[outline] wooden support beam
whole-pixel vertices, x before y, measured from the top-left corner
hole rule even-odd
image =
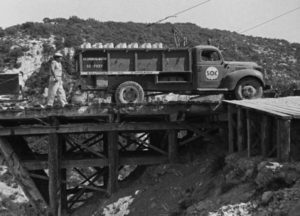
[[[103,151],[106,156],[107,160],[106,161],[107,163],[105,167],[100,165],[100,162],[98,166],[103,167],[104,171],[103,176],[103,182],[104,188],[108,189],[108,182],[109,176],[108,159],[108,135],[105,131],[103,134]]]
[[[260,139],[261,153],[263,157],[267,157],[267,152],[269,144],[269,124],[270,126],[268,116],[264,115],[263,114],[260,130],[260,134],[261,138]]]
[[[244,117],[244,110],[240,107],[238,107],[237,110],[237,127],[236,131],[238,132],[236,132],[237,138],[237,144],[238,152],[240,152],[244,150],[244,145],[243,147],[244,142],[243,144],[245,134],[244,133],[244,129],[243,124],[245,115]]]
[[[106,158],[104,157],[106,156],[101,153],[97,151],[93,150],[93,148],[88,147],[88,145],[86,144],[78,143],[77,144],[75,139],[70,136],[64,136],[68,139],[66,140],[71,140],[71,142],[75,145],[79,147],[77,148],[83,149],[101,158]]]
[[[279,119],[275,119],[275,134],[276,140],[275,138],[276,150],[276,155],[277,159],[281,160],[281,145],[280,140],[281,134],[280,136],[281,131],[279,130],[281,130],[281,126],[280,121]]]
[[[45,213],[47,206],[46,202],[43,198],[43,197],[37,188],[34,182],[30,176],[29,172],[25,169],[20,161],[19,157],[17,155],[13,150],[10,143],[4,138],[0,137],[0,150],[3,157],[5,158],[7,166],[8,166],[10,171],[19,185],[21,186],[25,194],[29,199],[35,209],[42,215]]]
[[[148,139],[149,134],[146,133],[147,137],[143,140],[140,138],[133,139],[128,137],[127,136],[128,141],[132,141],[131,142],[136,144],[140,146],[141,147],[143,147],[154,150],[155,151],[167,156],[169,154],[160,148],[158,147],[157,147],[151,143],[151,139],[149,143],[145,141]]]
[[[228,149],[229,153],[233,153],[234,151],[234,125],[233,121],[234,123],[233,114],[233,106],[230,104],[227,105],[228,113],[227,112],[228,116]]]
[[[109,194],[111,194],[117,191],[118,187],[118,178],[119,162],[118,143],[118,133],[115,131],[109,131],[111,132],[107,132],[108,156],[108,167],[109,171],[108,178],[108,190]]]
[[[148,156],[141,156],[138,155],[134,156],[128,156],[120,157],[119,159],[120,165],[151,165],[155,164],[166,163],[168,162],[168,158],[165,156],[158,155]],[[80,168],[93,167],[103,167],[108,166],[108,161],[105,159],[72,159],[74,160],[68,159],[70,160],[62,160],[61,168],[71,168],[76,167]],[[25,160],[27,161],[22,161],[22,165],[27,169],[30,170],[35,170],[48,169],[48,162],[45,160]]]
[[[67,169],[61,167],[61,211],[60,211],[62,216],[67,215],[68,206],[67,203]],[[64,155],[66,152],[66,143],[65,136],[61,135],[59,135],[59,141],[60,149],[59,147],[60,153],[60,160],[61,162]]]
[[[170,163],[177,163],[178,161],[178,145],[177,134],[176,130],[169,130],[168,133],[168,150],[169,159]]]
[[[146,116],[167,116],[171,113],[178,112],[184,113],[188,113],[191,115],[209,115],[214,113],[214,109],[220,104],[220,99],[212,99],[214,100],[200,101],[202,102],[192,101],[187,102],[183,101],[157,103],[158,102],[143,104],[125,104],[123,105],[110,103],[98,105],[99,104],[94,104],[90,106],[75,106],[68,108],[38,109],[14,110],[13,111],[9,110],[0,112],[0,120],[32,120],[37,118],[43,120],[49,119],[50,116],[55,117],[60,116],[66,118],[79,119],[86,118],[91,119],[95,117],[105,119],[111,113],[134,117],[140,117],[144,118]]]
[[[290,134],[291,122],[290,120],[277,119],[276,123],[276,138],[277,154],[277,158],[282,161],[288,161],[290,160],[291,140]]]
[[[6,139],[11,145],[11,147],[21,161],[25,158],[29,159],[34,160],[36,159],[36,155],[29,146],[26,140],[21,136],[8,136],[10,137],[6,137]],[[49,196],[48,181],[43,180],[32,177],[32,179],[43,198],[46,202],[48,205],[49,201]],[[48,175],[43,169],[39,169],[41,170],[29,171],[30,177],[33,174],[44,175],[42,176],[47,177]],[[40,144],[34,141],[33,146]],[[26,168],[23,163],[22,165],[25,169]],[[42,141],[39,139],[38,139],[38,140]]]
[[[51,134],[49,134],[48,153],[48,157],[49,179],[49,215],[54,216],[62,215],[61,214],[61,164],[59,139],[59,135],[55,133]]]
[[[23,135],[46,135],[52,133],[66,134],[75,133],[95,133],[113,131],[154,131],[174,129],[178,130],[183,129],[181,130],[187,129],[191,126],[197,128],[204,128],[219,127],[215,124],[202,123],[174,122],[133,122],[135,123],[130,122],[119,124],[121,123],[111,123],[89,123],[79,124],[81,123],[75,124],[63,124],[56,126],[47,126],[43,125],[35,126],[29,125],[31,126],[26,126],[10,127],[0,128],[0,136]]]
[[[101,167],[109,165],[106,159],[90,159],[86,158],[82,159],[77,159],[73,158],[75,159],[65,159],[61,161],[61,168],[71,168],[76,167],[83,168],[91,166],[91,167],[96,166],[98,167],[99,166]],[[35,160],[26,160],[22,161],[23,166],[30,170],[35,170],[48,169],[48,163],[46,159],[37,159]]]
[[[248,110],[246,110],[246,122],[247,138],[247,156],[250,157],[251,155],[251,143],[252,139],[251,135],[252,137],[251,121],[250,111]]]
[[[199,134],[198,134],[187,139],[179,143],[180,146],[186,145],[192,142],[197,139],[200,139],[198,138],[205,136],[201,133]]]

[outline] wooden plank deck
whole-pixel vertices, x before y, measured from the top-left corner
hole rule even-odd
[[[220,107],[221,101],[190,101],[186,102],[178,101],[179,102],[156,103],[134,104],[95,104],[83,106],[74,106],[62,108],[46,108],[44,109],[40,108],[18,109],[13,109],[0,110],[0,120],[31,119],[44,119],[48,118],[52,116],[57,117],[75,118],[98,117],[106,117],[112,114],[123,115],[137,117],[153,115],[169,115],[173,113],[183,112],[191,115],[195,115],[208,114],[216,111],[216,109]]]
[[[251,100],[238,100],[240,101],[235,100],[231,101],[226,100],[223,102],[230,104],[239,106],[245,108],[245,109],[254,110],[261,112],[284,119],[300,119],[300,96],[289,96],[291,97],[273,98],[267,98]]]

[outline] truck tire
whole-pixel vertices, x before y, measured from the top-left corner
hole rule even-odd
[[[116,90],[115,95],[116,104],[117,103],[121,104],[134,103],[142,103],[144,100],[144,91],[140,84],[136,83],[138,82],[131,81],[127,81],[125,82],[120,84]]]
[[[239,100],[248,99],[252,99],[261,98],[263,95],[263,89],[262,85],[260,81],[254,78],[243,78],[245,79],[241,79],[236,86],[234,91],[235,95],[235,98]]]

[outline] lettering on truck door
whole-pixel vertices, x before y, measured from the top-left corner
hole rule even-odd
[[[225,71],[224,65],[222,63],[222,59],[218,51],[216,50],[202,50],[198,56],[197,63],[197,84],[198,84],[197,88],[218,88],[222,79],[224,75]]]

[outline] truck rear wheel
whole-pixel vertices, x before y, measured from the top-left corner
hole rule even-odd
[[[127,104],[128,103],[142,103],[144,100],[144,91],[140,84],[136,83],[138,82],[131,81],[127,81],[125,82],[120,84],[116,90],[115,95],[115,99],[117,103]]]
[[[240,80],[237,85],[234,91],[235,95],[235,98],[239,100],[247,99],[251,99],[260,98],[263,96],[263,88],[261,82],[254,78],[245,78],[241,80]]]

